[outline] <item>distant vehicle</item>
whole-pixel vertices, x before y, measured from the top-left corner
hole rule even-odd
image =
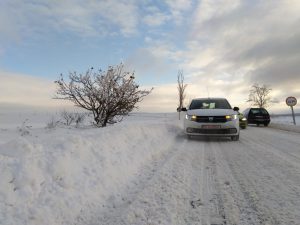
[[[238,113],[239,121],[239,125],[241,129],[246,129],[246,128],[248,124],[246,116],[245,118],[244,115],[242,113]]]
[[[247,118],[248,124],[255,124],[258,126],[261,124],[265,125],[263,126],[268,126],[270,122],[270,116],[267,110],[263,108],[247,108],[243,113],[246,118]]]
[[[186,114],[184,122],[184,130],[188,137],[195,136],[221,136],[230,137],[234,141],[239,141],[239,132],[240,134],[238,112],[239,108],[237,107],[232,108],[229,103],[225,98],[198,98],[192,100],[188,108],[182,108],[181,111],[186,111]]]

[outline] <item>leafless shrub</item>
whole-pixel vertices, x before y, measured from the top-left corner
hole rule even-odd
[[[20,132],[21,136],[25,136],[30,135],[30,128],[31,130],[32,126],[27,125],[27,122],[30,120],[26,119],[25,119],[20,127],[18,127],[18,131]]]
[[[86,117],[86,114],[84,113],[80,113],[76,112],[78,113],[74,113],[74,119],[76,126],[77,127],[81,126],[79,125],[83,123]]]
[[[46,124],[46,129],[53,129],[57,127],[61,122],[54,117],[51,117],[50,121]]]
[[[71,112],[66,112],[68,111],[64,110],[60,113],[60,115],[63,121],[62,122],[66,125],[68,126],[72,124],[75,120],[75,114]]]
[[[124,71],[124,65],[122,64],[115,66],[110,66],[106,72],[101,71],[94,72],[93,68],[89,69],[85,74],[78,74],[75,72],[69,74],[69,83],[63,77],[63,75],[55,82],[58,88],[56,94],[56,99],[62,99],[71,101],[77,106],[92,112],[95,124],[104,127],[109,123],[114,122],[116,117],[121,117],[127,114],[133,110],[138,102],[142,101],[143,97],[147,96],[152,90],[139,90],[139,86],[135,81],[134,72],[128,72]]]

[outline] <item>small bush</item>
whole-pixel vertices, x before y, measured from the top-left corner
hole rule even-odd
[[[50,121],[46,124],[46,129],[53,129],[57,127],[60,122],[61,124],[61,122],[53,117],[52,117]]]
[[[68,112],[65,110],[61,112],[60,115],[62,119],[64,124],[68,126],[72,124],[75,120],[75,116],[74,114],[76,113]]]
[[[83,123],[85,119],[86,115],[85,113],[80,113],[76,112],[78,113],[74,113],[74,119],[76,126],[77,127]]]
[[[27,125],[27,122],[30,120],[26,119],[25,119],[20,127],[18,127],[18,131],[20,132],[21,136],[23,136],[30,135],[30,128],[31,130],[32,126]]]

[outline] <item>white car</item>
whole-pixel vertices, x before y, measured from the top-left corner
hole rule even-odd
[[[231,140],[235,141],[239,141],[239,133],[240,133],[238,112],[239,108],[237,107],[232,108],[229,103],[225,98],[198,98],[192,100],[188,108],[182,108],[182,111],[186,111],[186,115],[184,121],[184,130],[186,134],[190,137],[195,135],[199,136],[222,136],[231,137]]]

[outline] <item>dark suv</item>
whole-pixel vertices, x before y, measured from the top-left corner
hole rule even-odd
[[[263,108],[247,108],[243,113],[245,118],[246,116],[249,125],[250,124],[255,124],[258,126],[261,124],[265,125],[263,126],[268,126],[270,122],[270,116],[267,110]]]

